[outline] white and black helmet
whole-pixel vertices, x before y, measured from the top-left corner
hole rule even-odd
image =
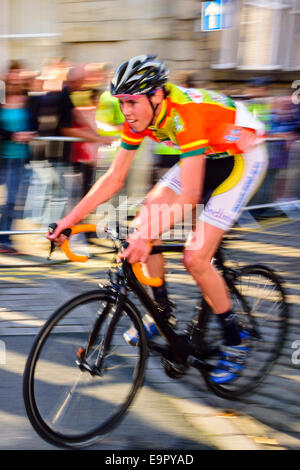
[[[145,94],[147,95],[158,88],[159,88],[168,80],[168,71],[164,63],[157,59],[156,55],[140,55],[133,58],[119,66],[115,73],[111,82],[110,90],[112,95],[120,95],[124,94],[129,95]]]

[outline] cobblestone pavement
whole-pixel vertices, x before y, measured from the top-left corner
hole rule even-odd
[[[284,280],[290,308],[289,330],[281,356],[267,378],[254,393],[237,401],[232,401],[221,399],[208,390],[201,376],[194,369],[177,381],[165,375],[157,358],[152,357],[148,364],[145,389],[132,408],[134,414],[136,406],[144,409],[145,419],[149,418],[150,409],[140,404],[146,398],[148,385],[163,397],[167,404],[166,413],[181,419],[191,427],[191,434],[186,439],[186,448],[253,449],[300,449],[300,415],[299,398],[300,366],[296,349],[300,344],[300,262],[299,221],[276,218],[263,223],[259,229],[238,231],[243,238],[231,242],[227,248],[228,260],[236,259],[241,264],[260,263],[267,264],[278,272]],[[92,259],[86,265],[68,264],[34,268],[27,265],[45,262],[46,246],[41,237],[31,237],[31,254],[33,244],[37,255],[15,258],[1,256],[0,261],[2,268],[0,274],[0,335],[4,338],[20,336],[32,337],[55,308],[71,297],[97,284],[103,277],[112,255],[105,255]],[[198,295],[198,289],[181,264],[179,255],[167,255],[169,289],[172,300],[176,301],[178,322],[181,326],[191,318]],[[138,448],[158,445],[150,439],[150,443],[136,441]],[[109,446],[119,446],[113,434]],[[174,439],[171,443],[174,447],[182,445],[182,441]],[[56,253],[54,260],[63,259],[62,254]],[[186,432],[186,426],[177,429]],[[202,438],[194,440],[196,434]],[[1,365],[0,370],[4,370],[5,365]],[[6,414],[3,419],[10,419]]]

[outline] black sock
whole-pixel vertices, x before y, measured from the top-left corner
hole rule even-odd
[[[235,313],[231,310],[224,313],[216,315],[220,323],[223,330],[223,335],[224,341],[226,346],[232,346],[239,345],[241,342],[240,332],[240,328],[237,321],[237,317]]]
[[[163,282],[163,284],[161,286],[157,287],[152,287],[152,290],[154,298],[157,303],[161,305],[165,305],[167,304],[169,300],[168,297],[167,286],[165,282]]]

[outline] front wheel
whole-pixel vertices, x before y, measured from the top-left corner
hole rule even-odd
[[[280,354],[287,333],[288,321],[288,309],[285,292],[280,278],[270,269],[261,265],[251,265],[234,272],[234,282],[230,287],[233,303],[233,310],[237,314],[241,328],[248,331],[250,335],[249,342],[249,353],[243,372],[234,380],[226,384],[217,384],[212,382],[208,373],[204,372],[204,377],[208,386],[219,396],[231,399],[236,398],[243,394],[253,391],[270,371],[272,366]],[[212,318],[207,332],[210,337],[210,344],[218,344],[219,340],[217,331],[218,327],[211,324],[217,320]]]
[[[26,410],[32,425],[41,437],[52,444],[64,447],[81,447],[90,445],[106,435],[121,421],[143,382],[147,352],[147,343],[142,322],[138,313],[132,304],[126,300],[119,309],[116,294],[108,288],[89,292],[76,297],[57,310],[48,320],[36,338],[26,364],[24,375],[23,391]],[[133,324],[139,335],[139,345],[135,347],[126,344],[122,334]]]

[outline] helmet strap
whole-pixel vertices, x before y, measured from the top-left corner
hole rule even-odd
[[[160,104],[158,104],[154,106],[150,98],[151,98],[152,94],[153,93],[147,93],[146,95],[151,106],[153,114],[152,113],[152,118],[148,125],[147,124],[147,128],[153,125],[154,124],[155,114],[157,109],[159,105]]]

